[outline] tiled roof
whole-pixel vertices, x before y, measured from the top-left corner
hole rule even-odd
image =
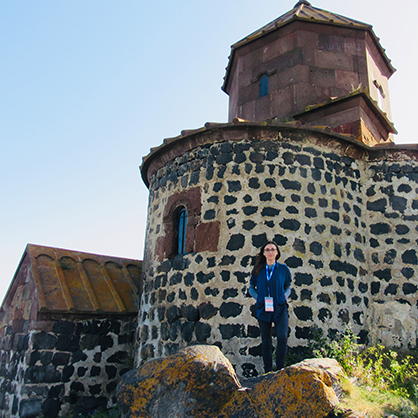
[[[376,45],[389,68],[394,72],[395,70],[391,64],[390,59],[386,56],[384,48],[380,45],[379,38],[374,34],[372,25],[367,24],[362,22],[339,15],[328,11],[313,7],[307,0],[301,0],[295,4],[294,8],[289,11],[231,46],[231,53],[226,71],[224,79],[223,90],[225,90],[228,80],[230,67],[231,67],[235,50],[267,34],[296,20],[300,21],[344,27],[368,31],[371,35]]]
[[[141,272],[141,262],[137,260],[124,259],[113,257],[29,244],[26,249],[25,254],[29,256],[33,279],[36,289],[40,312],[59,313],[67,312],[76,313],[104,313],[109,314],[134,313],[138,312],[138,294],[140,290]]]
[[[352,28],[367,30],[371,30],[372,26],[331,12],[313,7],[307,0],[301,0],[291,10],[254,32],[233,45],[232,48],[237,48],[249,42],[295,20],[302,20],[317,23],[321,23],[330,25],[345,26]]]

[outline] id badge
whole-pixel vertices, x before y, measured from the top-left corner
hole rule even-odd
[[[274,311],[273,298],[271,297],[265,297],[265,311],[268,312],[272,312]]]

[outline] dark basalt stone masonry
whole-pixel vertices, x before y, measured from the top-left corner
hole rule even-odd
[[[139,361],[171,353],[191,343],[217,344],[236,367],[239,374],[250,376],[261,372],[260,340],[248,286],[254,256],[264,241],[272,239],[281,247],[281,261],[290,267],[294,279],[290,305],[290,330],[289,345],[293,348],[306,345],[313,326],[319,326],[332,335],[350,325],[363,342],[383,342],[389,345],[403,347],[416,345],[417,296],[418,182],[417,148],[397,149],[394,145],[376,151],[346,136],[317,129],[302,129],[285,125],[241,123],[207,126],[204,130],[187,133],[154,150],[142,165],[144,179],[150,190],[150,197],[144,269],[144,288],[138,332]],[[184,196],[188,193],[201,199],[186,204],[200,210],[187,225],[188,255],[167,257],[158,242],[171,233],[169,223],[163,221],[164,214],[173,209],[165,206],[187,203],[174,203],[170,196]],[[201,241],[210,238],[197,233],[201,224],[219,223],[217,239],[210,251],[201,251]]]
[[[104,408],[116,404],[115,393],[117,384],[121,376],[132,368],[133,357],[132,349],[135,327],[135,321],[126,317],[89,320],[84,318],[58,319],[44,323],[44,330],[34,330],[29,334],[24,327],[19,329],[20,324],[16,323],[7,327],[5,334],[0,340],[1,367],[0,372],[0,390],[3,395],[0,400],[0,415],[4,416],[35,417],[33,416],[57,417],[65,410],[71,409],[74,414],[88,414],[98,408]]]

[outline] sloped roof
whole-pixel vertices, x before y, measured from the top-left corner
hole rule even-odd
[[[141,272],[142,262],[138,260],[132,260],[68,250],[28,244],[22,259],[28,257],[36,292],[33,296],[37,298],[40,312],[47,313],[92,313],[109,314],[134,313],[138,312],[138,295],[141,285]],[[13,291],[13,282],[4,301],[13,296],[8,294]],[[19,267],[14,279],[18,279]]]
[[[393,124],[389,119],[385,113],[380,109],[377,102],[372,99],[368,92],[367,88],[361,88],[357,90],[352,92],[351,92],[344,96],[333,98],[331,98],[325,102],[316,104],[311,106],[307,107],[304,112],[297,113],[293,117],[297,120],[302,119],[303,115],[315,112],[326,107],[331,107],[336,104],[341,102],[348,101],[359,96],[361,96],[365,101],[370,109],[386,130],[390,133],[398,133]]]
[[[372,25],[371,25],[318,8],[313,7],[307,0],[301,0],[295,4],[294,8],[261,28],[257,30],[231,46],[231,52],[222,88],[225,92],[232,63],[234,58],[235,50],[292,22],[297,20],[300,21],[344,27],[367,31],[371,34],[372,38],[391,72],[395,72],[395,68],[391,64],[390,59],[386,56],[384,48],[380,45],[379,38],[374,34]]]
[[[237,48],[249,42],[295,20],[302,20],[317,23],[340,26],[349,26],[347,27],[367,30],[371,30],[372,26],[368,24],[352,19],[324,10],[313,7],[308,1],[302,0],[297,3],[294,8],[241,40],[233,45],[232,48]]]

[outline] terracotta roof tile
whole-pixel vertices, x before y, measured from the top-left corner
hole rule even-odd
[[[55,248],[34,245],[28,244],[26,251],[30,258],[33,278],[37,291],[40,312],[46,312],[101,313],[111,314],[126,313],[136,313],[138,309],[138,293],[141,287],[141,262],[137,260],[132,260],[100,255]]]

